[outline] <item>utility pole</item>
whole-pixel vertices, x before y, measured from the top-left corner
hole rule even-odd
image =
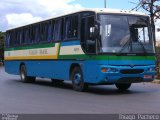
[[[106,0],[104,0],[104,8],[106,8]]]

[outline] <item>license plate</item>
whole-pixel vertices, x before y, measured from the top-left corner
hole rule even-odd
[[[152,76],[148,75],[144,75],[144,78],[147,79],[152,79]]]

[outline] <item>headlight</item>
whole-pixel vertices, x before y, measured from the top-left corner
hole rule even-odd
[[[108,72],[109,73],[114,73],[118,72],[118,69],[114,68],[101,68],[101,71],[104,73]]]

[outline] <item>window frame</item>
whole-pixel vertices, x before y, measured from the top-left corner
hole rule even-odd
[[[96,40],[94,37],[95,45],[95,52],[91,53],[93,52],[88,52],[86,46],[87,48],[86,40],[85,42],[86,37],[88,37],[88,35],[86,36],[84,33],[84,39],[83,37],[84,41],[82,43],[82,29],[81,31],[82,27],[81,29],[82,25],[82,19],[85,19],[85,29],[84,27],[85,31],[87,31],[88,25],[88,19],[92,17],[94,18],[94,27],[96,25],[97,15],[96,13],[92,13],[91,11],[91,14],[87,13],[89,14],[84,16],[82,15],[86,13],[82,13],[81,16],[80,20],[81,22],[80,27],[81,25],[80,30],[80,40],[82,49],[84,53],[89,55],[93,55],[97,54],[97,50],[96,45],[97,47],[96,43],[97,45]]]
[[[80,38],[80,13],[75,13],[77,14],[72,14],[65,17],[65,40],[63,41],[72,41],[76,39],[79,40]],[[67,18],[69,22],[70,21],[71,27],[71,29],[73,29],[73,25],[72,27],[73,21],[73,17],[77,17],[77,25],[78,23],[77,28],[77,36],[75,37],[68,37],[68,32],[66,31],[69,31],[69,26],[67,26]],[[71,23],[72,23],[72,24],[71,25]],[[70,19],[70,20],[69,20],[69,19]]]
[[[10,37],[6,43],[6,47],[9,48],[21,46],[26,46],[38,44],[53,43],[61,42],[74,41],[76,40],[80,41],[80,36],[81,30],[80,26],[81,22],[80,20],[81,16],[82,13],[85,13],[85,15],[92,14],[93,16],[93,12],[95,15],[95,12],[85,11],[86,12],[80,12],[67,15],[62,16],[60,17],[54,18],[47,20],[31,24],[17,28],[8,30],[7,32],[10,36]],[[77,19],[77,33],[76,33],[75,37],[67,37],[66,32],[66,18],[69,17],[75,17],[75,19]],[[41,36],[41,32],[44,32],[45,30],[40,31],[45,28],[40,28],[46,26],[41,24],[46,23],[47,23],[49,27],[48,28],[48,33],[45,33],[42,39]],[[59,34],[58,40],[56,40],[56,24],[56,20],[60,20],[59,23],[59,31],[57,34]],[[16,35],[18,35],[18,33],[17,32],[15,36],[14,33],[16,30],[20,31],[19,40],[16,40],[20,42],[17,44],[14,43]],[[76,20],[73,18],[73,22],[74,20],[76,23]],[[43,40],[43,38],[45,38],[48,40]],[[72,29],[76,28],[72,26]],[[63,35],[61,34],[62,32],[63,34]],[[50,27],[51,25],[51,29]],[[63,31],[62,29],[63,27]]]

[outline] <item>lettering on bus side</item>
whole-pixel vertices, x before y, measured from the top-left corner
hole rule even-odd
[[[29,55],[37,55],[38,53],[38,51],[36,50],[29,50]]]
[[[48,50],[47,49],[43,49],[43,51],[41,48],[40,53],[41,54],[43,55],[48,54]]]
[[[44,55],[48,54],[48,50],[46,49],[41,49],[39,50],[29,50],[29,55]]]
[[[11,54],[12,53],[8,52],[8,56],[11,56]]]
[[[74,50],[75,52],[79,52],[79,48],[74,48]]]

